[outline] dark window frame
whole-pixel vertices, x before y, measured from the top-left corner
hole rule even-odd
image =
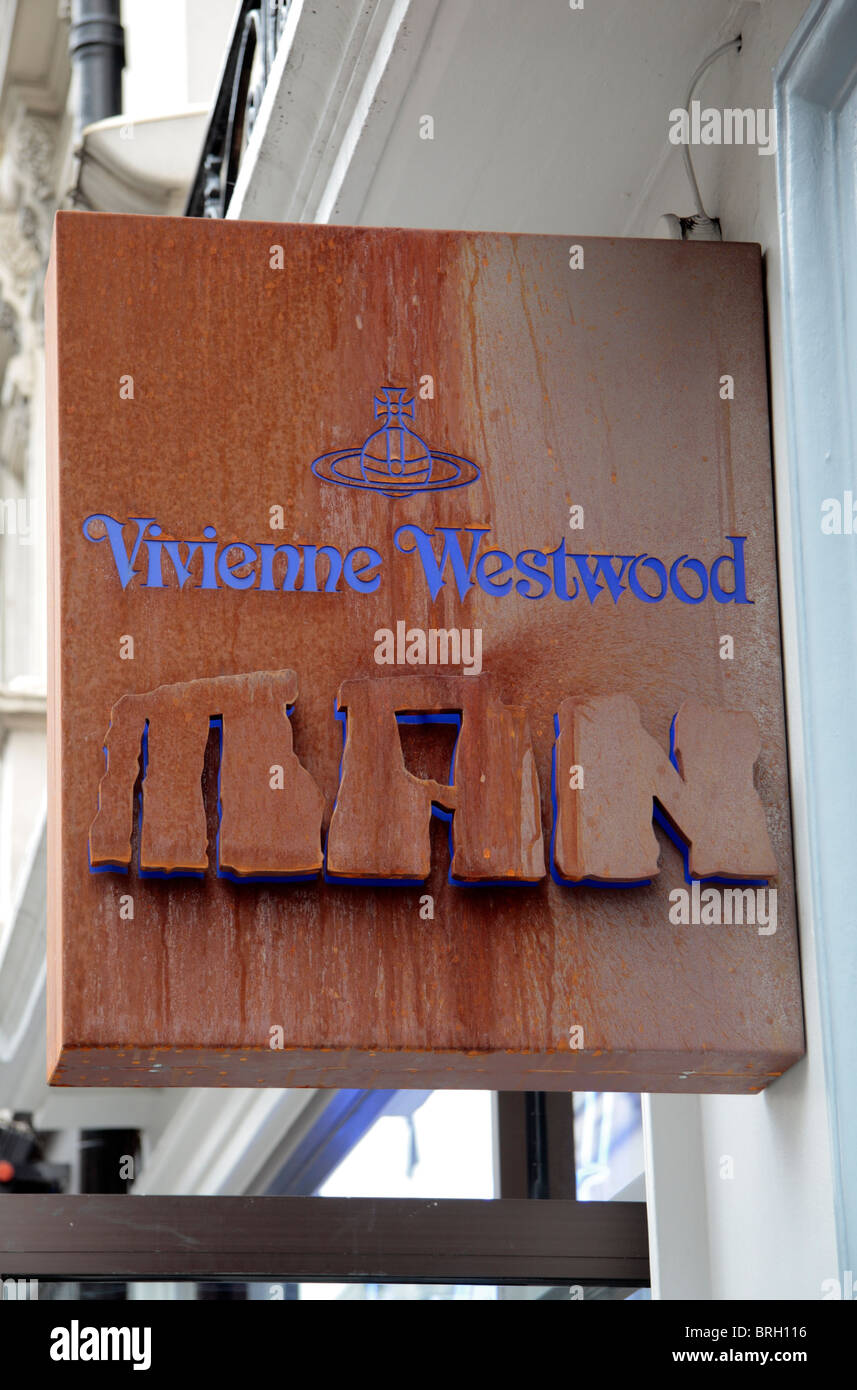
[[[645,1203],[629,1202],[533,1201],[525,1198],[417,1200],[314,1197],[232,1197],[8,1194],[0,1199],[1,1245],[4,1277],[56,1280],[210,1280],[218,1277],[239,1280],[530,1285],[590,1285],[642,1287],[650,1283]]]
[[[492,1200],[339,1198],[310,1196],[175,1196],[6,1194],[0,1198],[0,1262],[5,1277],[51,1280],[244,1280],[513,1285],[647,1287],[650,1281],[646,1203],[575,1201],[572,1096],[567,1093],[498,1093],[500,1196]]]

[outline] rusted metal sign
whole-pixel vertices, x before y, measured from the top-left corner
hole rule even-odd
[[[52,609],[49,1073],[54,1084],[420,1086],[752,1092],[803,1054],[777,606],[760,260],[753,246],[327,228],[59,213],[47,290]]]

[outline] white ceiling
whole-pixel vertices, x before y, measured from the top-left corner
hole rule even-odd
[[[728,0],[585,0],[584,11],[575,11],[563,0],[442,0],[362,209],[360,220],[368,224],[447,225],[452,204],[457,208],[456,224],[460,227],[621,235],[626,232],[649,176],[676,150],[667,141],[669,110],[683,104],[691,75],[702,59],[723,40],[738,32],[745,6]],[[436,112],[434,141],[419,139],[419,116]],[[741,61],[731,54],[720,60],[724,65]]]

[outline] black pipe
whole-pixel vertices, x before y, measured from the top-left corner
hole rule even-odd
[[[525,1125],[526,1141],[528,1198],[541,1200],[548,1199],[550,1195],[546,1097],[544,1092],[526,1092],[525,1097]]]
[[[79,1134],[79,1185],[81,1193],[107,1194],[127,1192],[135,1175],[140,1146],[140,1132],[130,1129],[82,1129]],[[87,1301],[119,1301],[128,1300],[127,1284],[124,1280],[90,1282],[82,1281],[78,1286],[76,1297]],[[126,1161],[133,1160],[133,1166]]]
[[[77,74],[78,88],[75,127],[78,134],[87,126],[122,112],[122,72],[125,64],[124,32],[120,19],[120,0],[72,0],[69,49],[73,70]]]

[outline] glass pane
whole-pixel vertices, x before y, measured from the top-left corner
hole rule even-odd
[[[535,1286],[345,1283],[305,1283],[264,1281],[244,1282],[215,1277],[204,1281],[147,1281],[121,1282],[104,1280],[70,1281],[5,1280],[0,1291],[3,1299],[37,1299],[41,1301],[267,1301],[620,1301],[650,1297],[649,1289],[541,1285]]]
[[[574,1095],[574,1124],[577,1195],[579,1200],[608,1200],[620,1197],[626,1200],[645,1200],[641,1102],[639,1094],[606,1092],[581,1093]]]
[[[485,1091],[419,1092],[398,1091],[391,1104],[316,1190],[322,1196],[375,1197],[489,1198],[495,1195],[493,1136],[493,1094]],[[414,1094],[416,1106],[408,1097]]]

